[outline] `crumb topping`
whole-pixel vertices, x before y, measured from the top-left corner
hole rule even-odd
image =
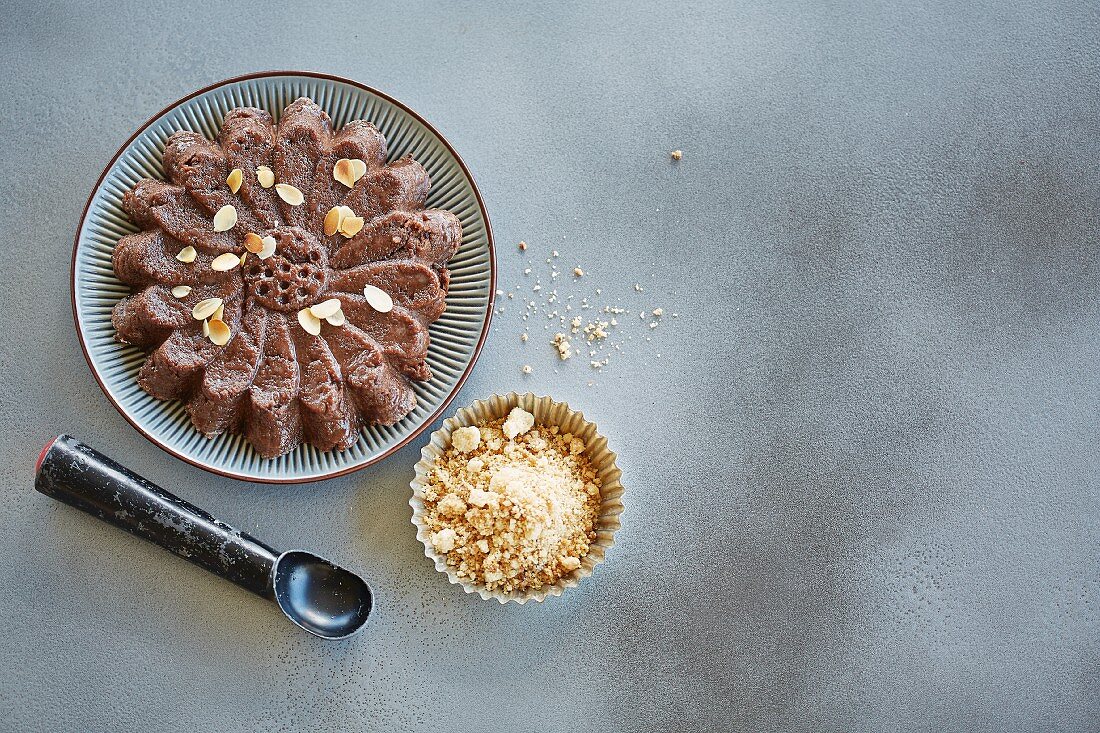
[[[461,578],[505,592],[538,589],[579,568],[596,536],[595,529],[600,503],[601,481],[586,456],[584,441],[555,427],[535,425],[534,415],[515,407],[506,418],[480,427],[461,428],[452,433],[452,444],[435,464],[424,486],[425,524],[431,532],[429,542]],[[479,437],[473,448],[461,449],[456,441],[459,431],[476,431]],[[465,436],[458,441],[467,447],[473,439]]]

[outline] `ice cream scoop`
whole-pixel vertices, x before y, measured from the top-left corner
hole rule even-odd
[[[312,553],[296,550],[279,553],[251,536],[233,528],[71,437],[62,434],[45,446],[37,461],[35,487],[39,492],[88,513],[162,547],[258,595],[276,602],[287,618],[310,633],[326,639],[343,639],[361,631],[373,607],[373,593],[361,577]]]

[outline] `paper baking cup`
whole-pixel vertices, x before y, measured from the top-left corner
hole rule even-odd
[[[459,410],[454,417],[445,420],[441,428],[432,433],[430,441],[421,451],[421,460],[415,465],[415,476],[411,483],[413,495],[409,502],[413,510],[412,522],[417,527],[417,537],[425,547],[425,555],[433,561],[437,570],[446,574],[452,584],[458,584],[468,593],[476,593],[484,599],[495,599],[502,604],[512,601],[523,604],[531,600],[541,602],[548,596],[558,596],[590,574],[614,543],[614,534],[620,527],[620,516],[623,511],[621,473],[616,464],[616,454],[608,449],[606,439],[598,433],[596,424],[585,419],[582,413],[571,409],[568,404],[532,394],[509,393],[504,395],[495,394]],[[426,509],[422,497],[431,468],[449,446],[452,431],[461,427],[485,424],[504,417],[517,405],[533,414],[537,425],[550,427],[556,426],[584,441],[588,458],[602,482],[600,514],[596,524],[596,538],[580,567],[559,579],[556,584],[525,592],[510,592],[492,591],[462,578],[447,564],[445,556],[436,552],[430,543],[430,531],[424,524]]]

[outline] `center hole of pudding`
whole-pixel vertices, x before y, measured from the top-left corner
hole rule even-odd
[[[293,312],[314,304],[320,300],[326,285],[326,270],[309,261],[298,262],[276,254],[264,261],[246,269],[245,276],[252,298],[269,309],[287,312]]]
[[[294,312],[321,301],[327,285],[328,259],[326,248],[310,231],[297,227],[283,227],[268,232],[276,241],[275,253],[265,260],[253,259],[245,266],[244,273],[251,300],[271,310],[287,312]]]

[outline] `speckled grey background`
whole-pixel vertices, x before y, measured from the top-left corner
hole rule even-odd
[[[1100,194],[1100,9],[1092,2],[971,2],[547,3],[519,10],[506,3],[300,5],[236,0],[201,13],[164,2],[0,2],[2,361],[0,536],[0,729],[7,731],[292,731],[407,730],[688,731],[1100,731],[1100,534],[1098,198]],[[624,346],[601,375],[579,359],[558,366],[545,329],[508,302],[460,401],[525,387],[571,401],[598,420],[621,457],[629,509],[615,550],[587,583],[546,605],[502,608],[456,591],[424,559],[409,523],[408,481],[423,438],[380,465],[346,478],[304,487],[264,487],[217,479],[168,457],[131,430],[96,388],[74,336],[67,295],[72,232],[100,168],[136,127],[172,100],[229,75],[271,68],[298,68],[344,74],[387,91],[419,111],[450,138],[477,176],[497,233],[502,287],[529,286],[552,248],[589,275],[561,291],[632,308],[621,329]],[[324,643],[291,627],[273,607],[167,554],[31,491],[33,458],[49,436],[67,430],[200,505],[278,545],[317,549],[371,577],[381,604],[368,632],[346,643]],[[652,330],[634,312],[659,306],[667,316]],[[514,250],[519,238],[532,243],[530,259]]]

